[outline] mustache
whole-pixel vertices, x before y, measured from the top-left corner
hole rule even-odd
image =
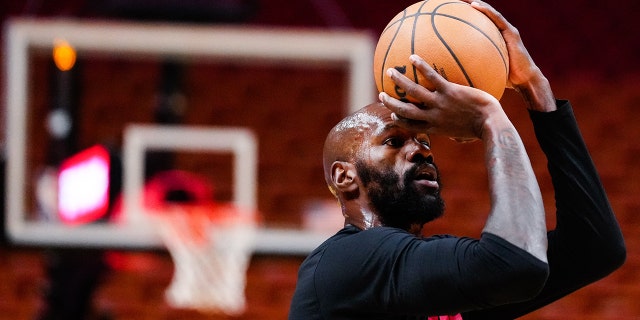
[[[433,180],[440,181],[440,173],[438,168],[435,163],[430,163],[425,161],[423,162],[419,162],[415,164],[405,172],[404,177],[405,181],[410,181],[418,179],[416,178],[427,176],[433,179]]]

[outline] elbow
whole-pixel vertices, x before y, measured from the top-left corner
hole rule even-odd
[[[619,268],[625,263],[627,256],[627,251],[624,239],[620,228],[616,228],[607,234],[603,234],[592,242],[591,246],[585,246],[584,256],[588,261],[594,277],[599,278],[606,276]]]
[[[608,236],[610,237],[601,238],[591,244],[583,243],[582,248],[576,251],[576,246],[571,247],[564,250],[567,255],[566,261],[573,261],[572,265],[581,269],[585,278],[590,282],[596,281],[607,276],[619,268],[625,263],[627,256],[627,250],[622,236]]]
[[[549,276],[550,271],[549,266],[547,263],[540,261],[540,262],[530,267],[515,274],[512,283],[518,283],[518,285],[513,288],[513,293],[512,297],[516,302],[525,301],[535,298],[543,289]]]
[[[486,278],[477,279],[482,281],[481,285],[486,291],[481,290],[483,295],[486,299],[483,304],[486,306],[495,306],[526,301],[536,297],[543,289],[546,283],[550,273],[549,264],[530,253],[505,241],[501,242],[497,241],[498,237],[494,238],[491,234],[487,233],[483,235],[480,243],[492,253],[488,255],[482,261],[482,266],[486,271]]]
[[[622,266],[626,260],[627,254],[626,247],[624,243],[624,241],[619,248],[618,246],[618,249],[615,257],[614,258],[616,265],[615,269],[616,269]]]
[[[614,241],[611,242],[609,251],[611,256],[612,265],[614,266],[614,270],[622,266],[626,260],[627,255],[627,251],[625,241],[620,231],[618,238],[617,236]]]
[[[599,273],[595,276],[603,277],[611,273],[619,268],[624,264],[626,260],[627,254],[626,246],[622,237],[621,236],[614,241],[611,241],[605,246],[600,250],[600,254],[598,256],[597,264]]]
[[[625,241],[620,227],[616,220],[612,218],[611,227],[609,228],[601,228],[603,232],[599,234],[598,240],[594,241],[597,243],[593,246],[600,249],[595,252],[599,252],[600,260],[603,262],[605,270],[604,271],[608,273],[612,272],[620,267],[626,262],[627,252]],[[611,212],[609,216],[614,217],[613,212]]]
[[[520,267],[501,274],[499,282],[495,283],[492,287],[492,294],[486,296],[488,305],[497,306],[501,305],[521,302],[530,300],[536,297],[543,290],[549,275],[550,270],[548,264],[539,260],[535,263]]]

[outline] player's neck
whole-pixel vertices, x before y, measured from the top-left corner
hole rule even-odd
[[[345,217],[345,225],[349,224],[353,225],[362,230],[370,229],[376,227],[383,226],[378,216],[374,211],[369,208],[365,206],[361,206],[354,203],[347,203],[343,208],[343,213]]]

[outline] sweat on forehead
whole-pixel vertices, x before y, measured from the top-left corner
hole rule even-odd
[[[360,130],[369,129],[373,126],[379,127],[378,126],[382,125],[382,120],[377,116],[361,112],[359,112],[346,118],[342,121],[336,126],[336,131],[342,132],[348,130],[356,129]]]
[[[375,127],[379,128],[384,126],[385,116],[389,116],[390,111],[380,104],[373,104],[366,107],[347,117],[337,124],[334,131],[341,132],[354,129],[361,130],[367,130]]]

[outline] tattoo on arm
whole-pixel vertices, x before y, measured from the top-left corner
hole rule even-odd
[[[523,156],[524,151],[517,133],[514,128],[505,128],[499,132],[498,136],[495,142],[488,151],[489,159],[492,159],[492,163],[489,168],[491,174],[504,174],[507,178],[520,180],[528,177],[526,168],[521,160]],[[496,161],[501,161],[498,159],[504,159],[504,162],[509,164],[496,168]],[[499,170],[499,172],[495,172],[495,170]]]
[[[492,207],[485,229],[528,251],[542,261],[546,261],[546,235],[543,204],[536,178],[520,137],[513,126],[508,126],[494,133],[493,138],[488,141],[487,152],[487,168],[489,176],[490,192]]]

